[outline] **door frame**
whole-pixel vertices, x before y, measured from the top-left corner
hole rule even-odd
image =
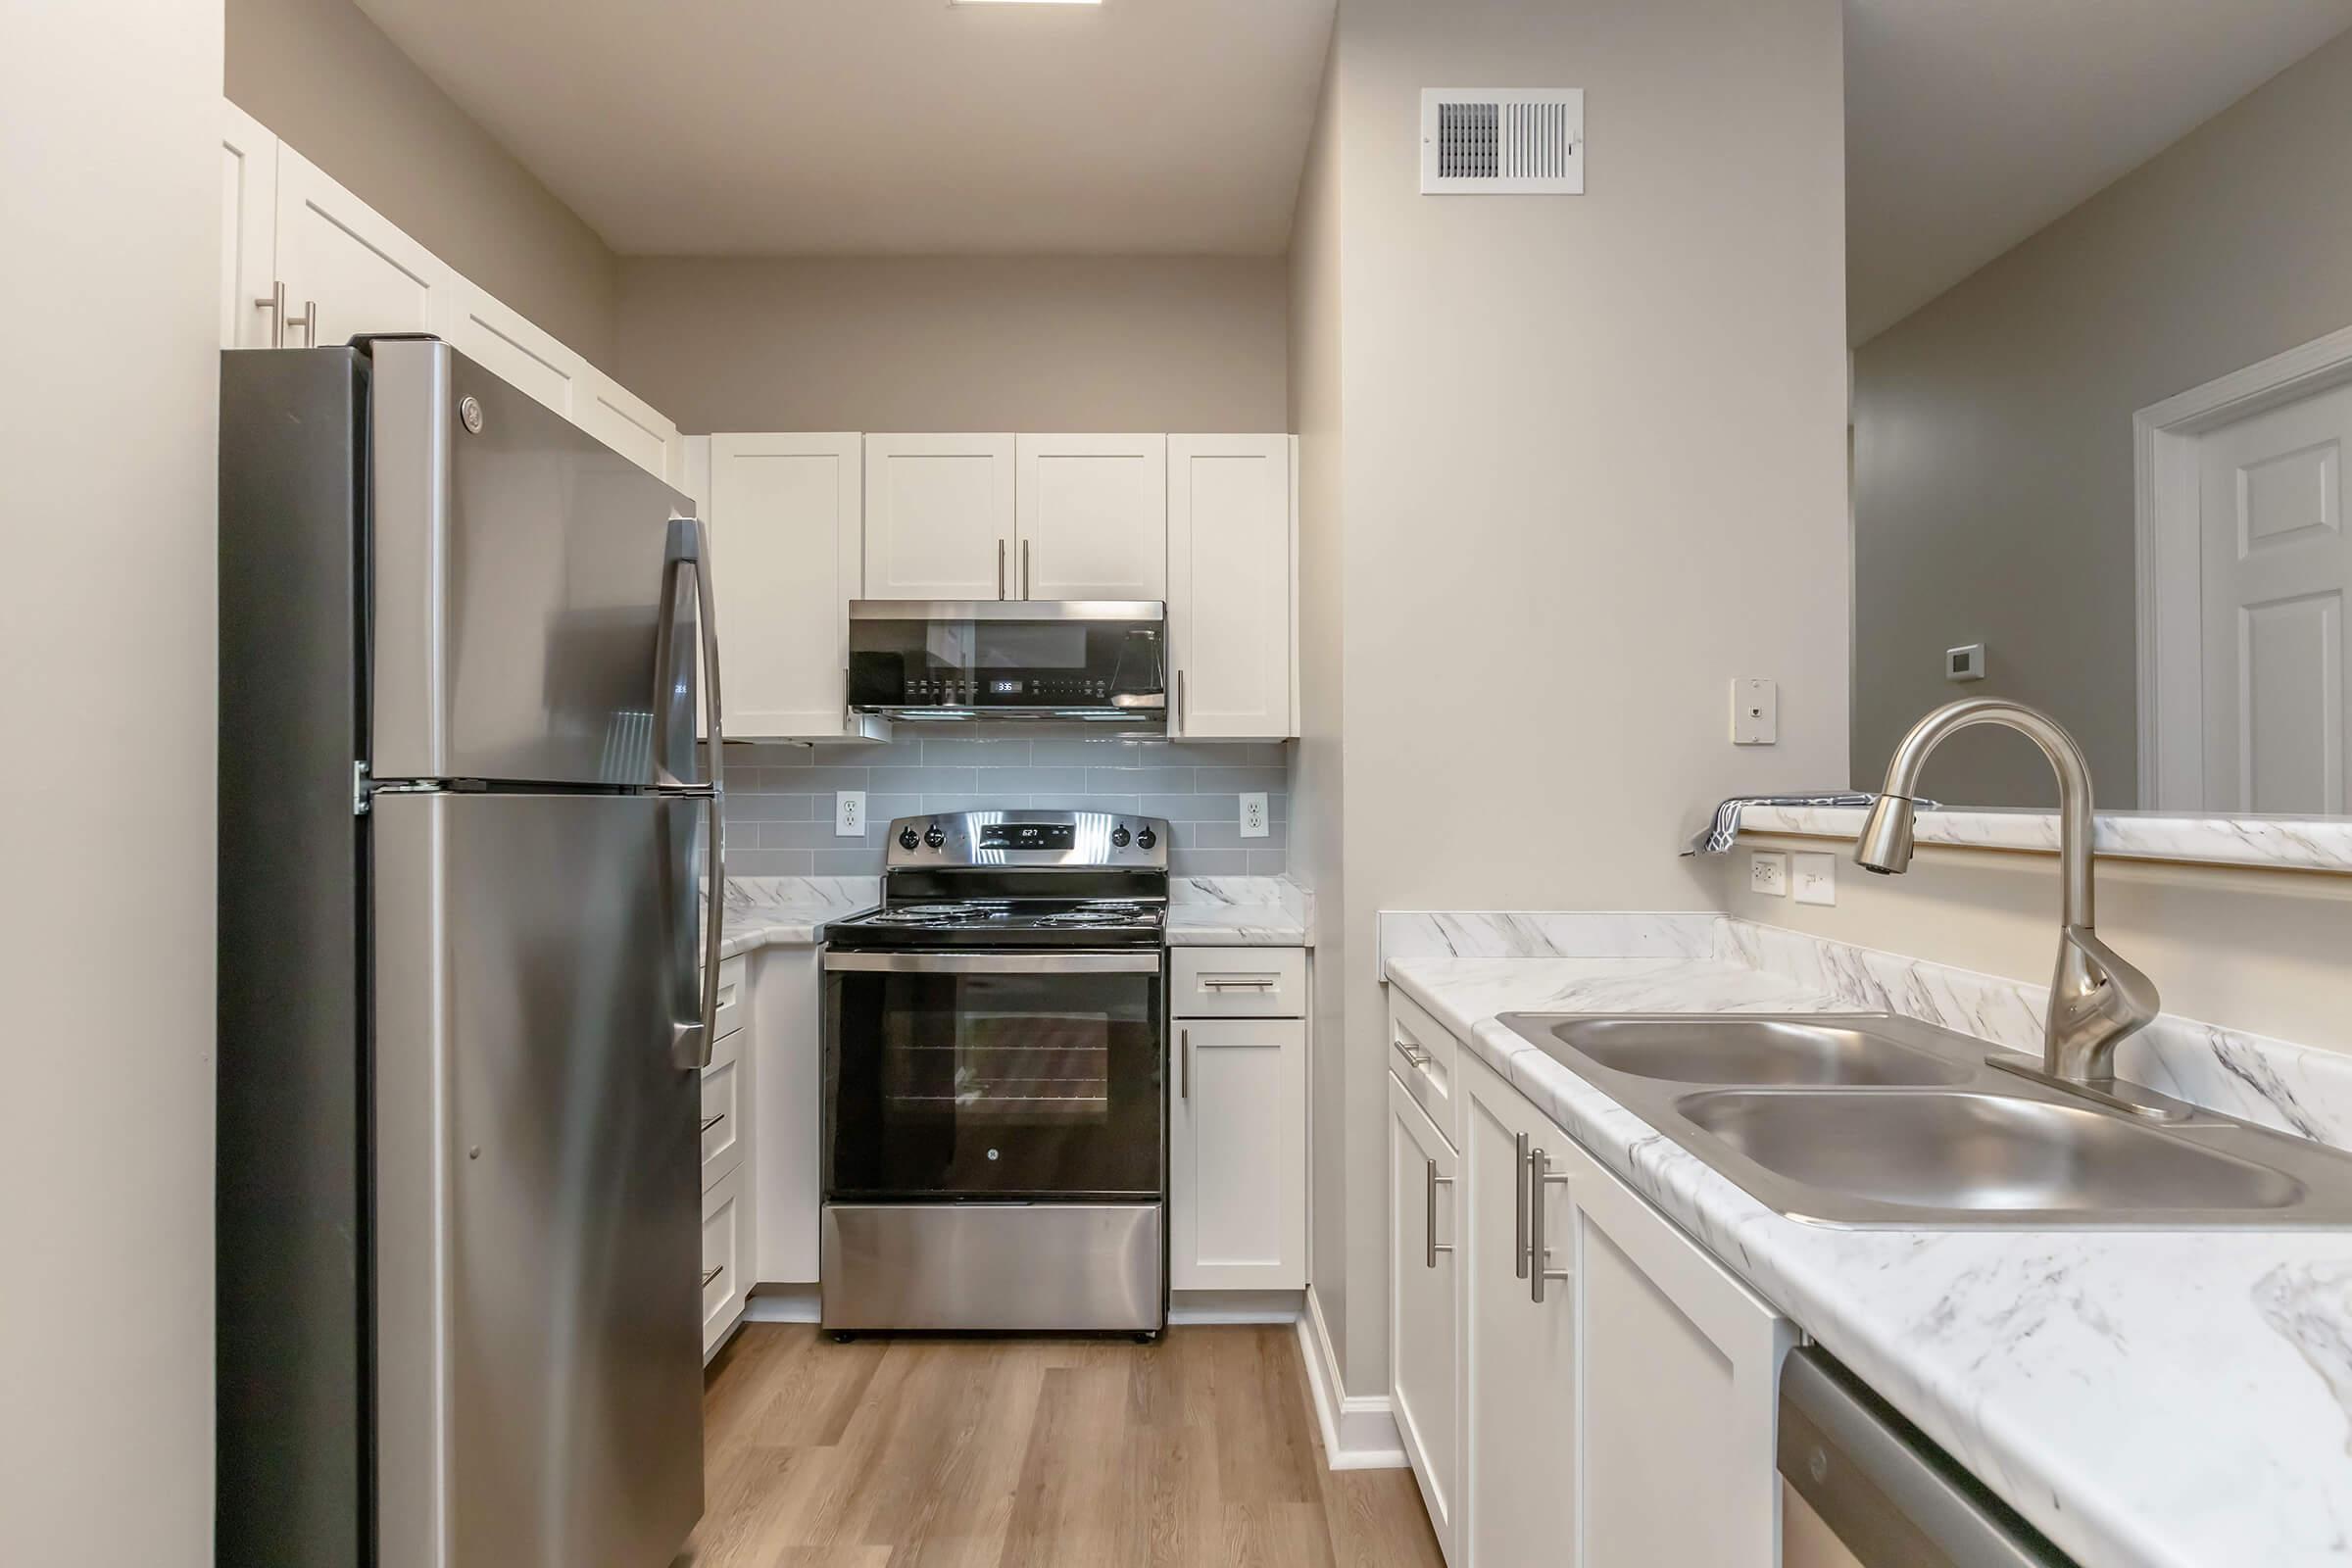
[[[2135,543],[2139,808],[2185,812],[2204,809],[2202,664],[2203,659],[2200,439],[2214,428],[2352,382],[2352,326],[2348,326],[2138,410],[2133,416],[2135,460]]]

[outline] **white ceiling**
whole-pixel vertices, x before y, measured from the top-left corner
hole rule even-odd
[[[1884,329],[2128,172],[2352,24],[2352,0],[1846,0],[1849,335],[1856,344]]]
[[[1114,0],[1096,6],[962,5],[923,0],[357,0],[397,44],[620,254],[1274,253],[1284,250],[1336,0]]]

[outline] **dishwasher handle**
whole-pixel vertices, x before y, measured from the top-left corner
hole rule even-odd
[[[2072,1560],[1827,1353],[1809,1347],[1791,1351],[1782,1365],[1779,1400],[1778,1469],[1784,1478],[1866,1568],[2073,1568]]]

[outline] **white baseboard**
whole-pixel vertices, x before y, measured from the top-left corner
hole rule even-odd
[[[1305,1308],[1298,1320],[1298,1333],[1311,1395],[1332,1470],[1404,1467],[1407,1462],[1394,1419],[1392,1401],[1387,1396],[1348,1396],[1317,1298],[1311,1284],[1305,1294]]]
[[[774,1323],[814,1323],[820,1321],[820,1293],[816,1285],[795,1286],[763,1285],[756,1288],[747,1299],[744,1315],[745,1321]]]
[[[1223,1324],[1278,1324],[1296,1322],[1302,1313],[1302,1292],[1292,1291],[1176,1291],[1171,1293],[1168,1321],[1172,1326]]]

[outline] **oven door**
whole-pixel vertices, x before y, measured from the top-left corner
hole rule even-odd
[[[825,1193],[828,1200],[1156,1200],[1163,1192],[1164,954],[1152,949],[1123,952],[837,952],[825,954],[824,1056]]]

